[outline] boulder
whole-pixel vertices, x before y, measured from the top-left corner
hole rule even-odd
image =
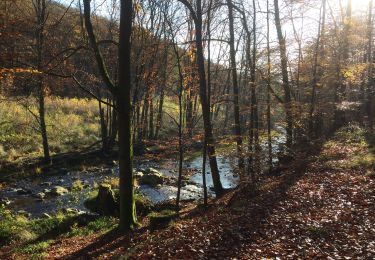
[[[21,210],[17,211],[17,214],[28,218],[32,215],[30,213],[24,210]]]
[[[61,186],[54,186],[51,191],[51,195],[58,196],[60,196],[68,194],[70,192],[67,189]]]
[[[162,151],[162,150],[159,146],[155,145],[153,146],[147,147],[146,150],[148,153],[157,154],[161,153]]]
[[[52,182],[44,182],[39,185],[43,186],[52,186]]]
[[[50,219],[53,217],[47,213],[43,213],[42,216],[42,217]]]
[[[105,215],[112,215],[116,212],[118,208],[116,200],[114,191],[112,190],[111,185],[107,184],[100,184],[99,186],[98,195],[96,199],[96,201],[97,205],[96,205],[98,213]]]
[[[135,172],[134,175],[135,178],[138,179],[142,178],[144,176],[143,172]]]
[[[41,199],[41,200],[45,198],[46,194],[43,192],[39,192],[39,193],[32,195],[36,198]]]
[[[68,214],[78,214],[81,212],[77,209],[73,208],[66,208],[62,209],[63,213]]]
[[[7,198],[0,198],[0,206],[5,206],[10,204],[12,202]]]
[[[16,190],[17,194],[22,195],[27,195],[32,193],[31,190],[23,189],[24,188],[20,188]]]
[[[162,174],[158,171],[153,168],[149,168],[147,169],[146,169],[143,176],[139,179],[139,183],[142,185],[148,185],[152,187],[155,187],[159,185],[159,184],[163,184],[164,180],[164,178]]]
[[[145,175],[156,174],[160,174],[161,176],[161,172],[155,169],[155,168],[149,167],[151,168],[145,168],[147,169],[143,170],[143,172]]]

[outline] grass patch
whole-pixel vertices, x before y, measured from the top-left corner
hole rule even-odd
[[[43,241],[25,245],[25,246],[20,249],[19,252],[22,254],[27,254],[30,260],[31,259],[43,259],[46,257],[46,253],[45,252],[53,241],[51,240],[46,240],[48,241]]]
[[[101,216],[87,223],[88,224],[84,226],[74,225],[72,226],[70,231],[63,236],[67,237],[82,236],[87,236],[95,233],[98,234],[102,234],[107,232],[116,227],[118,223],[118,219],[108,216]]]
[[[46,122],[50,146],[51,154],[74,151],[83,148],[99,139],[100,135],[98,106],[97,101],[90,99],[47,97],[45,106],[46,108]],[[3,99],[0,103],[0,142],[2,145],[0,148],[0,161],[7,162],[13,162],[26,157],[37,157],[43,155],[42,144],[40,134],[37,130],[37,122],[28,109],[37,115],[37,101],[34,97],[29,97],[17,102]]]
[[[315,238],[325,238],[329,236],[330,235],[328,230],[323,227],[316,226],[312,225],[307,227],[306,230],[310,237]]]
[[[93,234],[101,234],[107,232],[118,225],[118,220],[112,217],[85,215],[80,215],[73,213],[66,213],[60,212],[55,214],[48,218],[27,219],[27,217],[13,214],[2,206],[0,217],[0,246],[9,245],[15,245],[14,253],[24,254],[28,255],[29,259],[39,259],[44,257],[44,252],[53,241],[60,237],[64,237],[85,236]]]
[[[349,125],[340,129],[335,133],[334,140],[335,140],[349,144],[360,144],[364,145],[367,144],[366,135],[366,131],[358,125],[356,124],[349,124]]]
[[[337,131],[333,139],[325,143],[324,149],[319,158],[319,160],[325,163],[330,167],[336,169],[351,169],[369,171],[375,171],[375,156],[374,141],[375,139],[373,135],[367,132],[362,128],[357,125],[350,125]]]
[[[176,211],[167,209],[166,209],[159,212],[151,212],[148,216],[150,220],[150,227],[153,228],[161,227],[169,225],[172,221],[178,217],[179,215]]]

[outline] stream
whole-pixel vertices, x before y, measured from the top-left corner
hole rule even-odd
[[[70,172],[63,168],[61,174],[53,176],[42,176],[18,181],[0,190],[0,204],[6,205],[11,211],[20,214],[25,214],[32,217],[38,217],[48,214],[52,214],[60,210],[73,210],[79,213],[85,213],[87,210],[84,205],[88,193],[93,190],[96,185],[114,177],[118,177],[118,167],[99,168],[88,171],[74,171]],[[176,198],[177,189],[178,163],[174,160],[169,159],[161,161],[135,161],[135,168],[138,171],[153,167],[162,174],[167,180],[164,184],[153,187],[146,185],[141,185],[137,187],[138,192],[144,195],[153,203],[159,203]],[[185,162],[183,166],[184,170],[191,173],[189,179],[184,181],[181,191],[181,200],[194,200],[202,198],[203,194],[202,170],[203,158],[200,156],[196,158]],[[219,155],[217,160],[222,184],[224,188],[233,188],[237,186],[240,177],[233,171],[236,160]],[[209,196],[214,196],[212,179],[208,162],[207,161],[206,172],[206,179]],[[66,192],[64,194],[52,196],[51,191],[57,186],[64,188]],[[78,191],[71,190],[73,183],[79,180],[83,185],[83,189]],[[278,152],[280,142],[284,141],[284,138],[278,138],[277,142],[273,146],[274,153]]]
[[[32,180],[28,179],[18,181],[0,190],[0,202],[16,213],[25,214],[34,217],[40,217],[45,213],[52,214],[60,210],[65,209],[73,210],[83,213],[87,210],[84,205],[88,193],[94,188],[96,184],[102,183],[111,178],[118,177],[118,166],[110,168],[101,168],[91,171],[80,171],[64,172],[60,175],[33,178]],[[154,203],[158,203],[170,200],[176,198],[177,190],[177,164],[172,160],[165,160],[161,162],[151,162],[135,163],[135,168],[140,170],[152,167],[159,171],[167,179],[166,183],[157,187],[153,187],[146,185],[141,185],[137,187],[138,192],[144,195]],[[194,172],[185,183],[181,190],[181,200],[194,200],[202,197],[202,175],[201,171],[202,163],[202,158],[198,157],[184,164],[184,169]],[[220,172],[222,183],[224,188],[233,188],[238,184],[239,177],[232,173],[232,165],[229,159],[218,156],[218,165]],[[57,186],[65,188],[70,192],[60,195],[51,195],[51,191]],[[211,173],[207,170],[206,177],[209,195],[213,196]],[[71,190],[73,183],[80,180],[83,185],[83,189],[79,191],[75,191]],[[43,199],[40,194],[46,194]]]

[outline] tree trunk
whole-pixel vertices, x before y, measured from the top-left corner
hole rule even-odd
[[[210,165],[214,187],[215,192],[217,197],[221,196],[224,192],[221,182],[217,163],[215,150],[213,133],[212,128],[210,116],[210,108],[208,103],[207,94],[206,75],[205,69],[203,48],[202,29],[202,5],[201,0],[197,0],[197,7],[195,23],[195,31],[197,54],[197,64],[199,76],[200,95],[200,99],[202,108],[203,118],[204,125],[205,137],[207,141],[207,149]]]
[[[111,120],[111,124],[110,129],[111,127],[110,143],[111,147],[113,147],[115,143],[118,132],[118,117],[116,109],[112,109],[112,115],[111,113],[112,118]],[[114,101],[114,105],[116,108],[116,104]]]
[[[165,85],[161,86],[160,93],[159,103],[157,119],[155,133],[154,138],[157,139],[159,138],[159,133],[162,127],[163,120],[163,113],[164,97],[165,93],[164,92],[164,86]]]
[[[364,98],[363,99],[365,108],[364,109],[368,118],[369,128],[372,129],[373,125],[373,115],[372,111],[373,93],[373,85],[374,81],[373,72],[372,62],[373,62],[372,43],[373,39],[372,40],[373,34],[373,17],[372,13],[373,5],[373,0],[369,0],[369,7],[368,22],[367,26],[368,30],[368,41],[366,54],[367,70],[367,84],[365,93],[363,93]]]
[[[272,159],[273,161],[272,154],[272,149],[271,122],[271,98],[270,94],[271,90],[271,60],[270,53],[271,55],[270,44],[270,31],[269,4],[269,0],[267,0],[267,130],[268,152],[268,159],[269,173],[272,172],[273,164]]]
[[[284,102],[287,126],[286,129],[287,137],[286,135],[287,140],[286,144],[288,148],[291,148],[293,141],[293,118],[292,107],[291,92],[289,84],[288,68],[287,61],[286,46],[286,42],[282,32],[280,17],[278,0],[274,0],[275,16],[275,22],[277,33],[279,45],[280,57],[281,61],[282,79],[282,86],[284,90]]]
[[[107,124],[105,118],[104,112],[104,108],[102,108],[102,106],[101,101],[98,102],[99,106],[100,123],[101,129],[102,149],[102,150],[104,153],[108,152],[109,147],[108,146],[108,141]]]
[[[88,33],[90,43],[95,55],[101,77],[109,90],[116,99],[118,115],[119,156],[120,188],[120,229],[126,231],[133,229],[137,221],[136,214],[134,194],[133,165],[133,155],[131,129],[131,118],[132,114],[131,99],[131,43],[132,21],[133,6],[131,0],[121,0],[120,15],[119,44],[119,51],[118,55],[119,65],[119,86],[117,87],[114,85],[108,74],[100,51],[97,44],[96,39],[90,18],[91,14],[90,0],[84,0],[84,12],[86,29]]]
[[[153,139],[154,137],[154,113],[153,96],[151,92],[150,100],[150,104],[149,108],[150,112],[149,119],[149,139]]]
[[[309,120],[309,128],[310,138],[314,138],[315,135],[314,130],[314,119],[316,116],[314,115],[315,111],[316,101],[316,89],[318,82],[320,79],[319,66],[318,61],[319,63],[319,56],[321,53],[321,37],[324,32],[325,10],[326,12],[326,0],[322,0],[322,9],[319,21],[318,32],[318,36],[316,40],[316,44],[314,56],[313,74],[312,77],[312,92],[310,105]]]
[[[49,146],[46,126],[45,119],[45,104],[44,97],[45,93],[44,78],[43,73],[40,73],[37,78],[38,98],[39,110],[38,108],[39,116],[39,122],[43,148],[44,160],[46,163],[50,163],[51,160],[49,152]],[[37,45],[36,43],[37,51],[37,65],[38,71],[42,72],[43,61],[44,41],[44,28],[46,16],[46,0],[37,0],[36,10],[37,20]]]
[[[133,164],[133,157],[131,131],[131,117],[132,113],[131,100],[131,45],[132,17],[133,9],[131,0],[121,0],[120,18],[119,45],[119,83],[117,103],[119,116],[119,158],[120,180],[120,228],[123,230],[129,230],[133,228],[136,223],[136,212],[134,195]]]
[[[247,59],[249,63],[251,62],[250,69],[251,67],[250,76],[251,98],[251,112],[249,134],[249,161],[248,165],[251,178],[254,184],[256,180],[255,173],[259,168],[254,166],[258,164],[258,160],[254,158],[259,156],[260,149],[259,148],[259,140],[258,127],[259,129],[258,120],[258,111],[256,93],[256,51],[257,53],[256,46],[256,10],[255,1],[253,0],[253,6],[254,10],[253,15],[253,27],[252,54],[251,52],[252,57],[250,59],[250,42],[251,42],[249,32],[247,35],[247,54],[248,58]]]
[[[236,58],[234,28],[233,5],[232,0],[227,0],[228,10],[229,25],[230,39],[229,43],[230,49],[230,63],[232,75],[233,98],[234,108],[234,125],[236,141],[237,145],[238,163],[239,170],[243,172],[244,166],[242,151],[242,137],[240,119],[239,91],[238,85],[237,72],[236,65],[237,67]]]

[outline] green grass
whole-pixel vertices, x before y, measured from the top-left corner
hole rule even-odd
[[[45,252],[53,241],[51,240],[46,240],[48,241],[43,241],[30,244],[26,245],[19,250],[20,253],[25,254],[29,256],[29,259],[43,259],[47,256]]]
[[[375,158],[374,135],[357,125],[350,125],[343,128],[336,132],[333,139],[325,143],[323,151],[319,159],[323,162],[327,163],[330,167],[337,169],[358,169],[370,172],[375,171]],[[338,156],[337,152],[341,152],[342,149],[349,149],[347,153],[349,156],[342,157],[340,154]]]
[[[166,209],[159,212],[151,212],[148,216],[150,220],[150,227],[152,228],[156,228],[156,227],[169,225],[173,220],[179,216],[178,212],[172,210]]]
[[[59,238],[67,238],[77,236],[87,236],[93,234],[102,234],[116,227],[118,223],[118,220],[112,217],[99,216],[79,215],[72,213],[65,213],[60,212],[51,216],[50,218],[43,218],[29,219],[24,216],[12,214],[9,210],[5,209],[5,207],[1,207],[0,212],[0,246],[9,245],[14,245],[14,253],[27,254],[32,259],[39,259],[44,257],[44,252],[48,247],[55,240]]]
[[[100,140],[100,122],[98,108],[98,101],[91,99],[68,98],[54,97],[50,96],[45,99],[46,122],[49,145],[51,154],[56,154],[80,150],[87,147]],[[38,122],[34,116],[38,114],[37,100],[33,97],[17,97],[17,100],[6,98],[0,96],[0,162],[16,162],[26,158],[33,158],[43,156],[43,150],[41,138],[38,128]],[[165,97],[164,105],[163,126],[160,132],[160,138],[168,139],[172,136],[177,136],[178,129],[171,117],[178,121],[179,112],[176,98],[169,97]],[[202,120],[196,126],[197,130],[202,128]]]
[[[311,225],[307,227],[306,230],[309,236],[313,238],[324,238],[329,236],[330,234],[328,230],[323,227],[315,226],[316,225]]]
[[[98,106],[95,100],[72,98],[47,97],[46,100],[46,122],[51,154],[73,151],[87,146],[93,143],[99,139],[99,121]],[[24,99],[20,101],[5,101],[3,97],[0,106],[0,161],[14,161],[26,157],[36,157],[42,155],[42,144],[37,122],[33,115],[37,115],[37,103],[35,99],[31,98]]]

